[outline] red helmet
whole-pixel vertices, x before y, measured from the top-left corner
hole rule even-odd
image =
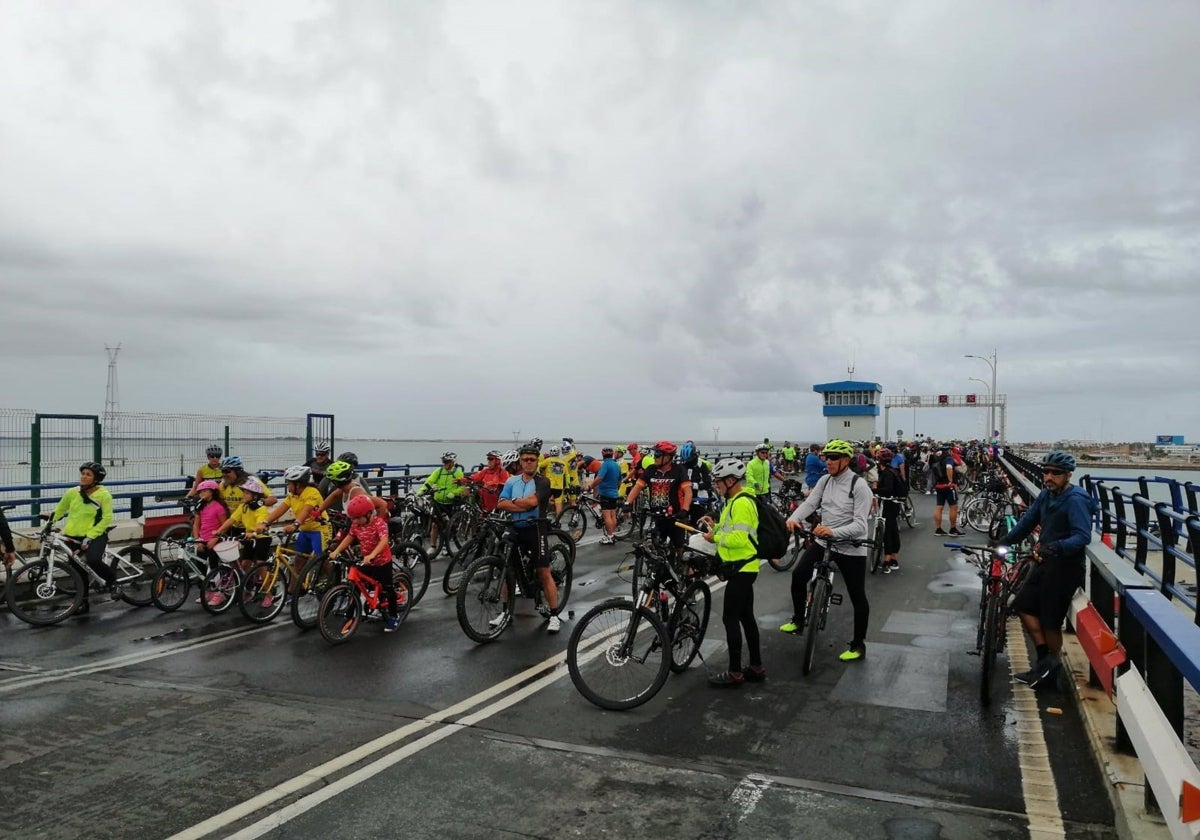
[[[877,460],[890,462],[894,456],[894,453],[889,448],[881,447],[875,453]]]
[[[655,444],[652,451],[657,455],[674,455],[678,449],[671,441],[661,441]]]
[[[638,451],[638,444],[635,442],[631,442],[626,446],[627,451],[634,452]]]
[[[353,518],[371,515],[370,514],[376,509],[371,499],[365,495],[357,495],[346,504],[346,514]]]

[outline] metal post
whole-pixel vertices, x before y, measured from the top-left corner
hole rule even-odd
[[[224,451],[227,456],[231,454],[230,449],[230,427],[226,424],[224,427],[224,435],[223,439],[224,443]]]
[[[41,482],[41,415],[35,415],[35,420],[31,427],[30,477],[31,491],[31,498],[38,499],[42,495],[39,486]],[[40,514],[40,504],[35,500],[31,505],[31,512],[35,520]]]

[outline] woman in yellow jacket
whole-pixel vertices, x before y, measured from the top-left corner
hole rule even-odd
[[[100,463],[89,461],[79,466],[80,486],[70,489],[63,495],[50,519],[51,524],[64,517],[63,535],[82,552],[88,565],[106,584],[115,597],[117,574],[104,560],[108,539],[108,528],[113,518],[113,499],[108,490],[101,485],[106,476],[106,469]],[[87,600],[88,580],[84,577],[84,601],[76,616],[85,613],[90,605]]]
[[[729,670],[709,676],[709,683],[714,686],[731,687],[741,686],[746,680],[757,682],[766,680],[766,671],[762,664],[759,632],[753,609],[753,588],[759,568],[756,545],[758,522],[757,506],[752,495],[745,491],[744,484],[746,465],[738,459],[728,458],[718,462],[712,469],[712,485],[727,501],[715,526],[711,517],[702,517],[699,522],[707,540],[714,543],[727,580],[722,618],[726,630],[730,661]],[[742,669],[742,636],[744,632],[750,667]]]

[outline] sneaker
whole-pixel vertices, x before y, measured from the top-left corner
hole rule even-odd
[[[547,628],[547,632],[551,634],[558,633],[561,629],[561,621],[558,615],[551,615],[548,621]]]
[[[865,658],[865,644],[857,644],[851,643],[845,651],[839,655],[839,660],[846,662],[858,661]]]
[[[949,533],[950,536],[964,536],[963,532],[962,532],[956,527],[950,530]]]
[[[779,627],[779,630],[784,633],[791,634],[795,634],[800,632],[800,627],[794,618]]]
[[[268,609],[272,607],[274,603],[275,599],[273,593],[269,593],[262,599],[261,606],[264,609]]]
[[[716,687],[739,687],[744,683],[745,678],[742,672],[725,671],[720,673],[709,675],[708,680],[709,684]]]
[[[753,682],[764,682],[767,678],[767,674],[764,666],[751,666],[743,672],[743,677],[746,681]]]
[[[400,621],[398,616],[391,616],[387,618],[384,627],[384,633],[391,633],[396,631],[400,625]]]
[[[87,615],[90,611],[90,601],[85,599],[74,613],[73,615],[77,617]]]
[[[494,630],[503,627],[507,620],[507,613],[501,613],[501,614],[492,619],[488,623],[490,628]]]
[[[1048,655],[1038,661],[1030,671],[1014,675],[1015,680],[1035,689],[1041,687],[1049,687],[1056,682],[1057,674],[1061,664],[1057,657],[1053,655]]]
[[[947,536],[946,531],[940,527],[937,527],[934,532],[936,536]]]
[[[220,592],[212,591],[206,597],[207,604],[214,607],[219,606],[224,603],[225,599],[224,595]]]
[[[899,561],[894,560],[886,562],[883,570],[885,574],[889,574],[894,572],[898,572],[900,569]]]

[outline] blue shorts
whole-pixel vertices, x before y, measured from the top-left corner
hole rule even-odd
[[[295,549],[297,553],[310,554],[319,554],[322,549],[322,535],[320,531],[296,531]]]
[[[936,506],[941,507],[945,505],[953,506],[957,505],[957,494],[955,489],[951,487],[936,488]]]

